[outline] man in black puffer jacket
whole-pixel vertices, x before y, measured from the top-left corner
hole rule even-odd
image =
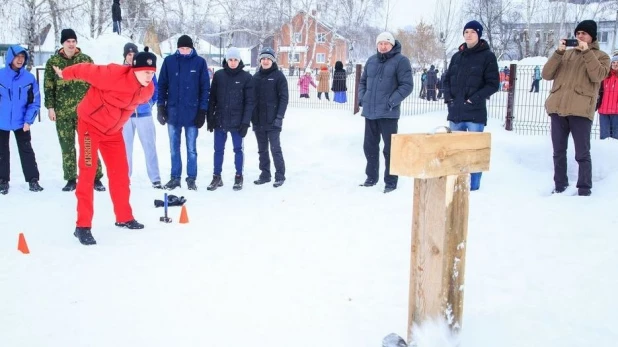
[[[409,59],[401,54],[401,45],[390,32],[384,32],[377,36],[376,43],[378,52],[367,60],[361,78],[359,88],[359,96],[360,104],[363,108],[362,115],[365,119],[364,152],[367,160],[366,171],[367,178],[361,186],[368,187],[373,186],[378,182],[379,174],[379,154],[380,136],[384,143],[385,170],[384,174],[385,188],[385,194],[397,188],[398,177],[390,174],[390,157],[391,135],[398,132],[398,120],[400,116],[400,105],[407,96],[411,94],[413,88],[412,71]]]
[[[448,69],[445,73],[443,84],[444,92],[444,99],[448,106],[448,120],[453,131],[465,131],[482,132],[487,122],[487,113],[486,100],[499,89],[500,80],[496,56],[489,49],[488,43],[481,39],[483,28],[477,21],[470,21],[464,27],[463,35],[465,43],[461,44],[458,51],[451,59]],[[479,190],[481,173],[471,173],[471,190]]]
[[[231,47],[227,50],[223,64],[223,68],[215,73],[211,85],[207,121],[207,130],[214,133],[214,168],[213,179],[207,189],[212,191],[224,185],[221,177],[225,146],[228,132],[231,134],[235,156],[234,160],[236,171],[233,190],[241,190],[243,186],[243,169],[244,163],[243,140],[249,127],[254,107],[254,99],[253,82],[251,74],[243,70],[244,65],[241,59],[239,48]]]
[[[279,69],[276,62],[276,53],[270,48],[265,48],[259,53],[260,67],[253,77],[256,103],[252,118],[252,122],[258,144],[259,166],[261,173],[258,179],[253,182],[257,185],[261,185],[271,181],[269,146],[272,153],[275,169],[275,178],[274,187],[280,187],[285,182],[285,165],[280,143],[280,135],[282,128],[282,122],[288,105],[288,85],[285,76]]]

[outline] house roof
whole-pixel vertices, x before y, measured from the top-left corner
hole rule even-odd
[[[328,30],[333,33],[336,39],[347,40],[346,38],[336,32],[336,29],[331,25],[323,21],[316,16],[312,14],[302,10],[301,10],[299,11],[298,11],[297,15],[301,14],[305,14],[309,16],[311,18],[317,23],[324,27]]]

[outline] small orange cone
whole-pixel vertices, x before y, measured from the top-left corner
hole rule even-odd
[[[24,254],[30,254],[29,249],[26,242],[25,237],[23,233],[20,233],[19,236],[17,249],[23,253]]]
[[[179,223],[184,224],[189,223],[188,215],[187,213],[186,206],[184,205],[182,205],[181,213],[179,219]]]

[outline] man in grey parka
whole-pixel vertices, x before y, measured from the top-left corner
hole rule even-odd
[[[362,107],[362,115],[365,119],[364,152],[367,160],[366,171],[367,178],[360,186],[369,187],[374,186],[379,180],[379,158],[380,136],[384,142],[384,149],[385,167],[384,178],[385,186],[384,193],[391,192],[397,188],[398,177],[390,174],[390,157],[391,135],[398,132],[398,120],[400,116],[400,105],[407,96],[411,94],[413,88],[412,71],[409,59],[401,54],[401,45],[390,32],[383,32],[376,38],[377,53],[369,58],[366,63],[361,77],[359,89],[359,102]]]

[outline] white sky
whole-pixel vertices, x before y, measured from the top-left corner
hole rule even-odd
[[[413,26],[422,19],[429,23],[433,22],[434,13],[436,6],[435,1],[431,0],[391,0],[393,5],[391,5],[392,10],[390,16],[389,30],[395,31],[396,29],[411,25]]]

